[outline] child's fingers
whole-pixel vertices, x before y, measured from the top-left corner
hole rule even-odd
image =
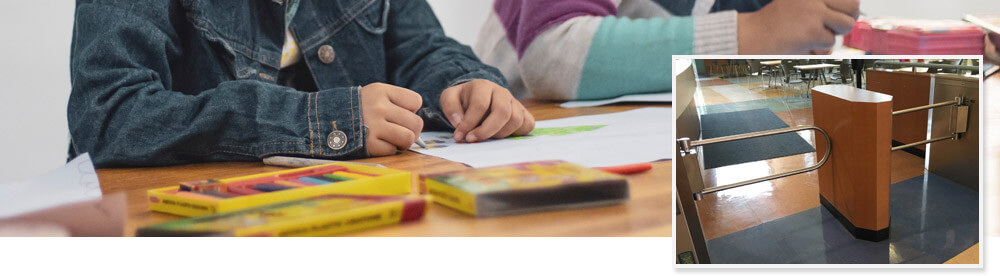
[[[490,107],[492,99],[492,88],[488,86],[473,86],[465,88],[470,90],[467,95],[468,101],[468,105],[462,117],[462,121],[456,127],[454,137],[456,141],[460,141],[467,140],[465,135],[474,128],[478,126],[485,116]]]
[[[831,49],[836,42],[835,35],[833,31],[828,28],[821,27],[809,32],[813,35],[812,36],[811,45],[808,50],[819,49]]]
[[[391,144],[396,148],[403,150],[408,149],[417,140],[414,132],[407,128],[396,124],[388,123],[383,126],[383,129],[380,130],[382,134],[378,138]]]
[[[488,116],[479,126],[472,130],[466,135],[465,140],[469,142],[476,142],[484,140],[495,135],[503,127],[504,127],[511,117],[512,109],[510,101],[511,99],[504,94],[494,91],[492,94],[492,98]]]
[[[513,134],[519,136],[528,134],[533,130],[535,126],[535,120],[532,114],[525,109],[522,109],[523,115],[523,121],[520,127]]]
[[[462,84],[445,89],[441,96],[440,102],[442,110],[452,126],[458,126],[462,120],[463,114],[463,110],[461,102],[461,94],[463,88]]]
[[[512,112],[508,121],[496,134],[491,137],[496,138],[503,138],[509,136],[519,129],[523,123],[524,119],[524,113],[523,108],[517,105],[513,105],[513,102],[512,102],[512,106],[514,106],[514,111]],[[511,101],[516,101],[518,100],[512,98]]]
[[[831,11],[832,12],[828,12],[824,15],[823,22],[824,26],[831,30],[836,34],[845,34],[849,32],[853,27],[856,21],[853,17],[843,13]]]
[[[412,112],[417,112],[422,105],[422,97],[417,93],[411,90],[400,87],[394,87],[394,89],[388,90],[387,94],[390,101],[394,104]]]
[[[854,19],[857,19],[860,15],[860,0],[826,0],[826,5],[831,9],[841,13]]]
[[[809,53],[811,55],[830,55],[832,52],[832,50],[828,48],[824,49],[818,49],[810,50]]]
[[[370,140],[369,138],[366,146],[368,150],[369,156],[385,156],[395,154],[397,150],[396,146],[389,143],[380,139],[375,138]]]
[[[410,130],[414,135],[418,136],[422,130],[423,126],[423,120],[416,114],[402,108],[398,107],[393,107],[385,112],[386,120],[391,123],[402,126]]]

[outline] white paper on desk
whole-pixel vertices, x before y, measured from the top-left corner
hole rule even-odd
[[[622,165],[669,159],[673,158],[672,125],[672,108],[654,108],[650,107],[615,113],[574,117],[536,122],[536,128],[529,137],[497,139],[476,143],[455,143],[451,132],[423,132],[420,137],[427,143],[428,150],[416,146],[409,149],[424,154],[439,157],[474,167],[483,167],[541,160],[563,160],[589,167],[598,167]],[[553,135],[551,131],[563,131]]]
[[[667,103],[672,102],[672,93],[668,92],[663,93],[636,94],[626,95],[610,99],[598,100],[585,100],[569,101],[561,104],[558,106],[566,108],[598,106],[615,103],[624,102],[658,102]]]
[[[100,199],[102,194],[96,173],[92,162],[88,154],[84,153],[61,167],[44,175],[29,180],[0,184],[0,218],[4,218],[57,206],[92,200]]]

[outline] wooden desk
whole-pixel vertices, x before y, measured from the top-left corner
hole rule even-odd
[[[766,67],[769,73],[769,81],[767,86],[769,89],[772,85],[771,84],[773,79],[776,79],[776,72],[780,72],[780,68],[776,68],[781,65],[782,60],[769,60],[767,61],[761,61],[760,64],[764,67]]]
[[[761,61],[761,64],[767,66],[772,66],[779,65],[781,64],[781,60],[771,60],[767,61]]]
[[[799,65],[793,67],[799,70],[805,71],[814,70],[823,70],[833,68],[839,68],[841,65],[831,64],[811,64],[807,65]],[[828,83],[825,76],[825,73],[819,71],[819,75],[822,80],[823,85]],[[813,80],[809,80],[807,85],[810,89],[815,86],[813,84],[812,86]]]
[[[628,176],[630,187],[630,200],[620,205],[593,208],[529,214],[495,218],[476,219],[434,203],[423,220],[415,222],[361,231],[347,236],[671,236],[671,161],[654,162],[653,170],[644,173]],[[265,166],[261,163],[226,162],[150,168],[99,169],[98,174],[103,193],[126,192],[127,216],[125,224],[125,235],[132,236],[137,228],[181,218],[174,215],[149,211],[145,193],[149,189],[176,185],[179,181],[229,177],[287,169],[282,167]],[[455,162],[407,151],[393,156],[355,160],[361,162],[377,163],[392,168],[406,170],[416,173],[435,173],[470,168]],[[624,111],[652,105],[625,105],[576,108],[559,108],[557,104],[528,100],[524,103],[538,120]],[[653,105],[666,107],[670,105]]]

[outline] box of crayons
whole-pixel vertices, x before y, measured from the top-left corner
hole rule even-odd
[[[381,226],[390,225],[421,219],[426,213],[429,197],[417,195],[401,196],[367,196],[325,195],[247,209],[173,221],[141,228],[137,230],[136,236],[274,236],[278,237],[307,236],[332,236]]]
[[[385,168],[340,162],[330,164],[278,171],[224,179],[212,179],[183,182],[176,186],[147,190],[148,202],[151,210],[185,216],[202,216],[217,213],[238,210],[330,194],[355,195],[403,195],[411,193],[412,176],[410,172]]]
[[[539,161],[476,169],[427,175],[419,177],[436,203],[443,205],[477,217],[489,217],[555,210],[609,205],[623,202],[629,198],[629,187],[626,179],[619,175],[562,161]]]

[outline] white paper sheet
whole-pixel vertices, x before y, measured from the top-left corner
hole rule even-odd
[[[584,107],[597,106],[615,103],[626,102],[653,102],[668,103],[672,101],[672,93],[668,92],[663,93],[638,94],[628,95],[624,95],[616,98],[600,100],[586,100],[570,101],[560,104],[560,107],[567,108]]]
[[[429,149],[423,149],[418,146],[410,147],[414,151],[462,163],[475,167],[482,167],[542,160],[563,160],[589,167],[597,167],[623,165],[669,159],[673,158],[672,125],[672,108],[642,108],[628,111],[608,114],[582,116],[536,122],[536,127],[531,136],[491,140],[478,143],[455,143],[451,132],[423,132],[420,137],[428,144]]]
[[[57,206],[91,200],[100,199],[102,194],[94,167],[89,155],[85,153],[72,160],[58,169],[36,178],[23,181],[0,184],[0,218],[4,218]]]

